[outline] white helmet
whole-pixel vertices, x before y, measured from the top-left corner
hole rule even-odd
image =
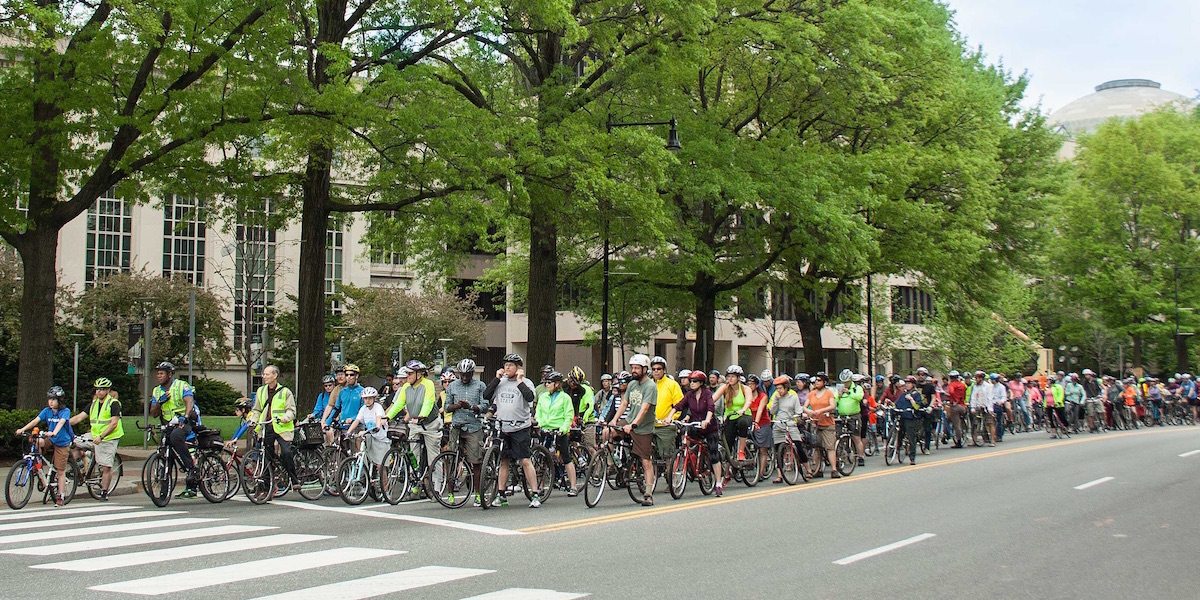
[[[916,369],[916,374],[921,375],[928,375],[929,373],[928,369],[922,366],[921,366]]]
[[[760,379],[764,382],[770,382],[773,378],[770,369],[763,369],[760,373]]]
[[[691,370],[686,369],[684,369],[679,372],[677,379],[690,379]]]
[[[854,373],[848,368],[842,370],[839,374],[839,381],[844,383],[850,381]]]
[[[665,358],[657,355],[650,359],[650,365],[658,364],[662,364],[665,370],[667,363]]]
[[[1093,371],[1089,368],[1085,368],[1084,370],[1083,368],[1082,374],[1085,376],[1092,375],[1090,376],[1095,376],[1095,372]]]
[[[642,367],[648,370],[650,367],[650,357],[644,354],[636,354],[630,358],[628,364],[631,366],[637,365]]]
[[[738,365],[734,364],[729,366],[726,370],[726,375],[738,375],[740,376],[744,374],[743,368]]]
[[[376,388],[368,386],[362,389],[361,396],[362,398],[373,397],[378,397],[379,394]]]

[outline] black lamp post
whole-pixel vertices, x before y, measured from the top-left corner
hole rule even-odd
[[[610,294],[610,286],[609,282],[610,272],[610,241],[609,232],[610,221],[607,197],[601,197],[601,203],[603,238],[602,291],[603,299],[601,321],[601,348],[602,354],[601,369],[602,373],[611,373],[611,351],[608,330]],[[611,134],[612,129],[626,127],[652,127],[668,125],[669,130],[665,149],[674,153],[681,149],[676,119],[672,118],[666,121],[629,122],[615,122],[611,113],[606,119],[606,133]]]

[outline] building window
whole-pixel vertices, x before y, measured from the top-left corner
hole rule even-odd
[[[246,335],[250,337],[251,344],[264,344],[263,333],[270,314],[273,310],[275,295],[276,255],[276,235],[274,230],[262,225],[237,225],[236,230],[234,301],[234,345],[243,347]]]
[[[929,294],[914,287],[908,286],[894,286],[892,290],[892,321],[896,323],[916,325],[922,325],[926,317],[932,315],[934,310],[932,298]]]
[[[477,289],[475,286],[476,280],[460,279],[455,281],[455,295],[462,300],[473,298],[474,306],[479,310],[485,321],[505,321],[506,315],[503,305],[503,296],[492,291]]]
[[[339,300],[330,298],[341,289],[343,272],[344,234],[340,226],[336,229],[327,230],[324,285],[325,297],[330,303],[331,313],[336,315],[344,312],[343,303]]]
[[[132,226],[131,204],[116,197],[115,190],[111,189],[102,195],[88,211],[87,220],[85,273],[85,287],[91,287],[106,275],[130,271]]]
[[[163,276],[168,277],[179,275],[198,286],[204,286],[205,255],[206,249],[206,226],[201,216],[202,204],[198,199],[171,194],[166,200],[164,207]]]

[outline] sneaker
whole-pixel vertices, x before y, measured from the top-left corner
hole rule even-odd
[[[473,499],[473,507],[480,507],[482,506],[480,494],[474,494]]]
[[[653,500],[652,495],[648,494],[644,496],[642,504],[644,506],[653,506],[654,504]]]
[[[570,497],[575,497],[578,495],[578,491],[576,489],[572,488],[567,491],[567,496]]]
[[[739,451],[737,455],[737,459],[739,462],[743,462],[746,460],[745,453],[744,451]]]
[[[865,460],[862,456],[857,459],[857,466],[861,467],[865,466]]]
[[[176,499],[189,499],[196,498],[197,494],[195,490],[186,488],[175,496]]]
[[[541,503],[538,497],[535,496],[531,501],[529,505],[529,508],[539,508],[541,507]]]
[[[101,492],[100,497],[97,499],[102,502],[106,502],[109,500],[109,496],[108,492]]]
[[[929,454],[929,450],[925,447],[922,447],[921,450],[922,455],[927,455]]]
[[[715,488],[714,492],[716,497],[721,497],[723,493],[723,486],[719,485],[718,484]]]
[[[995,443],[989,443],[988,446],[991,447],[995,447]]]
[[[831,479],[839,479],[843,476],[838,472],[839,471],[833,470],[830,475]]]
[[[916,464],[915,461],[915,459],[910,459],[909,464],[911,466]]]
[[[275,496],[282,496],[287,493],[288,489],[286,486],[279,486],[276,490]],[[194,498],[194,492],[193,494],[192,498],[193,496]]]

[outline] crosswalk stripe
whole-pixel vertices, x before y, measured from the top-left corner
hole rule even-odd
[[[192,518],[167,519],[134,523],[117,524],[71,529],[57,529],[53,527],[48,527],[42,531],[0,536],[0,544],[34,541],[72,537],[80,537],[99,534],[118,533],[137,530],[161,528],[228,520],[223,518]]]
[[[462,600],[572,600],[585,597],[590,594],[559,592],[551,590],[541,589],[509,588],[503,590],[470,597]]]
[[[72,553],[100,551],[107,551],[116,548],[186,540],[191,541],[199,538],[229,535],[278,529],[272,526],[225,525],[205,528],[169,531],[160,533],[146,534],[96,540],[88,540],[47,545],[37,545],[26,547],[0,550],[0,554],[7,554],[37,556],[49,556]]]
[[[116,504],[105,504],[101,505],[93,505],[76,508],[68,507],[60,509],[40,509],[16,512],[8,514],[0,515],[0,522],[15,521],[42,517],[52,513],[57,517],[69,517],[77,514],[109,512],[134,509],[138,507]]]
[[[400,554],[402,551],[353,547],[345,547],[335,549],[252,561],[229,565],[94,586],[88,588],[92,590],[147,595],[160,595],[296,572],[319,567],[356,562]]]
[[[187,511],[139,511],[113,514],[89,515],[65,518],[57,518],[53,517],[36,521],[29,521],[4,524],[0,525],[0,532],[63,526],[67,525],[88,524],[111,521],[135,519],[163,515],[185,514]]]
[[[221,541],[122,554],[110,555],[61,562],[32,565],[30,568],[86,572],[165,562],[181,559],[185,559],[308,542],[334,538],[336,536],[296,534],[278,534],[274,535]]]
[[[303,589],[258,598],[255,600],[303,600],[311,598],[320,598],[324,600],[359,600],[442,583],[495,572],[490,570],[436,566],[426,566],[401,571]]]

